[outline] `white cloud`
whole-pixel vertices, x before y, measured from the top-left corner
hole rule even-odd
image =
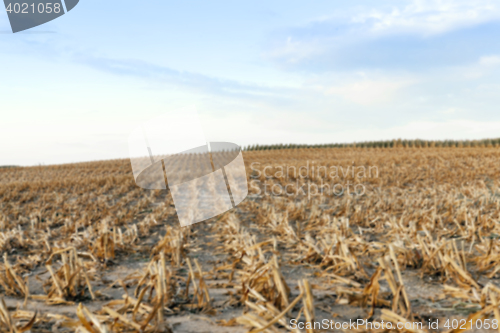
[[[325,94],[338,95],[351,102],[366,106],[390,102],[399,90],[410,85],[416,81],[409,80],[388,80],[390,79],[374,80],[364,79],[359,81],[337,86],[323,88]]]
[[[500,122],[480,121],[476,121],[469,119],[460,119],[441,122],[433,122],[427,121],[411,122],[406,125],[390,129],[387,133],[393,137],[417,138],[430,139],[474,139],[495,138],[499,136],[500,128]]]
[[[495,66],[500,64],[500,56],[496,55],[491,55],[493,56],[484,56],[479,59],[479,64],[485,66]]]
[[[390,140],[398,138],[405,139],[442,140],[453,139],[451,140],[498,138],[500,131],[500,121],[493,122],[489,121],[476,121],[469,119],[460,119],[440,122],[428,121],[420,121],[410,122],[404,125],[384,128],[364,128],[334,133],[327,142],[359,142],[377,140]]]
[[[451,107],[447,108],[441,111],[441,113],[449,115],[454,114],[455,114],[460,111],[460,110],[454,107]]]
[[[289,64],[294,64],[311,57],[317,55],[321,54],[324,50],[324,45],[314,40],[303,41],[299,40],[294,40],[290,35],[284,44],[280,45],[271,51],[264,55],[267,57],[272,58],[285,58]]]
[[[460,73],[461,78],[465,78],[467,80],[475,80],[486,77],[495,73],[497,73],[493,71],[500,65],[500,55],[486,55],[480,57],[477,61],[471,64],[467,64],[463,66],[456,67],[452,67],[450,73],[444,74],[451,78],[455,75],[452,73]]]
[[[456,53],[468,42],[474,43],[480,32],[476,31],[472,34],[463,34],[463,43],[458,42],[461,32],[450,36],[441,36],[450,44],[442,48],[434,36],[446,34],[464,28],[477,27],[482,24],[500,20],[500,2],[492,0],[467,1],[463,0],[409,0],[389,9],[376,3],[370,7],[356,7],[347,12],[337,13],[333,15],[317,17],[304,26],[297,26],[291,29],[271,46],[269,51],[264,53],[264,57],[283,65],[288,65],[292,68],[303,68],[316,71],[322,67],[341,69],[348,67],[363,68],[382,68],[390,65],[411,67],[421,65],[427,66],[448,64],[453,65],[461,62],[472,62],[470,54],[475,53],[479,55],[488,52],[485,43],[479,40],[478,44],[482,49],[473,48],[464,54]],[[401,44],[401,50],[398,50],[398,41],[383,38],[404,34],[409,38]],[[498,59],[486,57],[482,63],[491,63]],[[431,44],[427,45],[421,37],[427,38]],[[442,61],[447,57],[452,61]]]
[[[469,26],[500,18],[500,9],[496,1],[488,0],[478,0],[474,1],[454,0],[414,0],[412,3],[403,7],[394,8],[390,11],[383,11],[374,9],[369,12],[357,15],[352,18],[353,23],[369,24],[369,30],[374,33],[391,33],[412,32],[427,35],[439,34],[465,26]]]

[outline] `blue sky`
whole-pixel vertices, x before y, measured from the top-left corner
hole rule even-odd
[[[500,42],[500,6],[494,1],[352,1],[348,2],[330,1],[254,1],[245,3],[232,1],[186,2],[153,1],[147,2],[82,0],[71,12],[47,24],[21,33],[11,34],[6,13],[0,11],[0,102],[0,165],[11,164],[27,165],[61,163],[128,157],[127,136],[138,123],[176,109],[196,104],[208,140],[230,141],[243,145],[258,143],[315,143],[346,142],[400,138],[445,139],[474,139],[500,136]]]

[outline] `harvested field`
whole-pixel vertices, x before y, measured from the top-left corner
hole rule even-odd
[[[207,221],[183,228],[179,224],[171,197],[167,191],[143,190],[135,185],[128,159],[66,165],[0,169],[0,293],[0,332],[300,332],[500,332],[500,147],[438,148],[398,148],[336,148],[245,151],[244,156],[250,187],[249,197],[235,209]],[[324,319],[338,323],[367,319],[371,324],[391,322],[394,328],[293,328],[292,319],[296,322],[320,322]],[[397,329],[396,324],[417,322],[423,325]],[[428,322],[437,322],[439,329],[429,328]]]

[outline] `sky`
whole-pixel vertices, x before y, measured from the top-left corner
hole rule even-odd
[[[140,124],[169,112],[195,106],[198,111],[207,141],[229,141],[240,145],[284,143],[330,143],[398,139],[476,139],[500,137],[500,4],[496,1],[477,0],[345,1],[202,1],[110,1],[82,0],[72,11],[51,22],[23,32],[12,34],[6,12],[0,11],[0,165],[44,165],[128,157],[128,135]]]

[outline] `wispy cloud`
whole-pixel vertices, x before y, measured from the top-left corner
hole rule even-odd
[[[480,57],[479,62],[480,65],[487,66],[496,66],[500,65],[500,56],[498,55],[491,55],[487,56],[484,56]]]
[[[399,80],[393,80],[387,79],[377,80],[363,79],[358,81],[337,86],[328,87],[324,87],[323,90],[325,94],[336,95],[340,96],[351,102],[362,105],[367,106],[392,102],[395,95],[403,88],[407,87],[415,82],[407,79]]]
[[[208,94],[213,94],[221,96],[245,99],[258,99],[272,101],[293,99],[297,94],[297,90],[292,88],[260,85],[251,82],[223,79],[185,71],[181,71],[147,62],[133,59],[113,59],[100,56],[75,55],[72,60],[90,67],[97,70],[111,74],[138,78],[162,84],[168,85]]]
[[[316,72],[382,68],[414,70],[418,71],[439,66],[456,65],[474,62],[477,58],[489,52],[500,53],[500,47],[496,41],[500,30],[500,7],[496,2],[488,0],[473,1],[453,0],[415,0],[388,8],[367,8],[345,17],[324,17],[310,21],[307,25],[288,28],[276,33],[270,41],[266,57],[282,68],[292,70]]]
[[[382,33],[401,34],[406,33],[413,33],[426,36],[444,33],[469,26],[481,24],[492,20],[496,20],[500,18],[500,9],[497,1],[485,0],[474,1],[456,0],[413,0],[410,4],[399,6],[385,11],[377,9],[373,9],[365,13],[361,13],[352,17],[352,22],[365,25],[368,31],[379,34]]]

